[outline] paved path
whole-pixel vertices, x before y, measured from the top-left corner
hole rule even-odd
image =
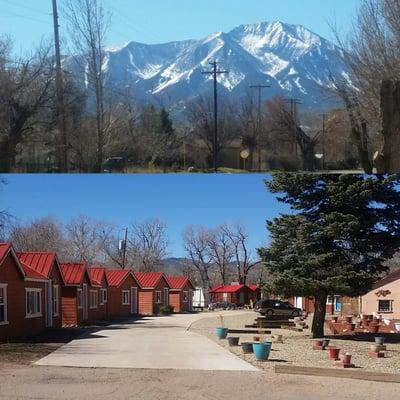
[[[191,323],[202,318],[210,318],[210,313],[194,315],[178,315],[167,317],[147,318],[126,324],[113,326],[82,337],[69,343],[48,356],[38,361],[35,365],[48,366],[103,368],[154,369],[195,370],[228,371],[258,371],[256,368],[224,349],[205,337],[187,330]],[[227,311],[226,315],[232,313]]]

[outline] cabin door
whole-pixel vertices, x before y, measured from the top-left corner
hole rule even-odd
[[[135,314],[134,315],[138,314],[138,291],[137,287],[132,287],[131,290],[131,314]]]
[[[45,285],[45,307],[46,323],[46,327],[49,328],[53,326],[52,310],[53,306],[52,291],[52,281],[47,281]]]
[[[88,288],[87,284],[83,284],[83,320],[86,321],[88,320]]]

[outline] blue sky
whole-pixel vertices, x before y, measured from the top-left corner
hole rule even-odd
[[[171,245],[170,252],[172,256],[183,256],[183,251],[181,239],[182,232],[187,225],[217,226],[222,223],[242,223],[250,235],[250,244],[253,249],[268,241],[265,221],[287,210],[266,189],[263,181],[267,175],[256,175],[77,175],[10,175],[6,177],[8,184],[0,194],[0,209],[6,208],[22,223],[44,216],[53,216],[64,222],[80,215],[88,215],[94,218],[114,223],[122,228],[134,221],[140,221],[152,218],[159,218],[167,224]]]
[[[133,40],[148,43],[154,43],[193,38],[200,38],[217,31],[228,31],[239,24],[276,20],[303,25],[329,39],[332,35],[329,24],[336,22],[339,29],[344,33],[348,32],[361,0],[201,0],[102,0],[105,7],[113,13],[113,25],[109,35],[108,44],[118,44]],[[52,34],[51,0],[0,0],[0,33],[6,33],[15,38],[16,51],[29,49],[43,37],[47,37]],[[62,19],[60,31],[65,32]],[[63,0],[58,0],[61,6]]]

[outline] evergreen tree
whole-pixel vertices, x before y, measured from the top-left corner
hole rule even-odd
[[[276,174],[266,185],[271,192],[278,195],[278,200],[290,206],[293,213],[280,216],[266,223],[271,236],[270,246],[258,250],[271,275],[267,288],[271,293],[287,296],[312,296],[315,300],[315,311],[312,329],[313,337],[323,337],[327,298],[329,295],[360,296],[371,290],[373,283],[388,270],[384,263],[393,256],[400,247],[400,208],[399,177],[370,177],[357,175]]]

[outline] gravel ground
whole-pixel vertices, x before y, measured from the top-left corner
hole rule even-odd
[[[219,318],[215,317],[200,320],[191,325],[190,330],[206,336],[250,363],[261,369],[269,371],[273,370],[275,365],[279,363],[285,363],[298,366],[322,367],[326,368],[329,367],[334,368],[333,363],[329,358],[326,351],[316,351],[312,349],[313,340],[310,339],[309,332],[296,332],[283,329],[272,329],[272,335],[283,334],[283,344],[277,343],[273,343],[269,362],[260,362],[256,360],[254,355],[243,354],[241,347],[229,347],[227,340],[217,340],[215,333],[215,328],[220,325]],[[400,343],[387,345],[386,359],[373,359],[368,356],[369,347],[372,342],[362,342],[350,340],[340,340],[332,339],[331,344],[340,348],[342,353],[349,353],[353,356],[352,361],[357,367],[367,371],[390,373],[400,373]],[[244,329],[245,325],[253,323],[257,316],[255,313],[242,315],[224,317],[225,326],[232,329]],[[229,336],[236,336],[240,337],[240,343],[253,341],[253,334],[246,335],[233,334]],[[266,340],[271,340],[271,335],[266,335]]]

